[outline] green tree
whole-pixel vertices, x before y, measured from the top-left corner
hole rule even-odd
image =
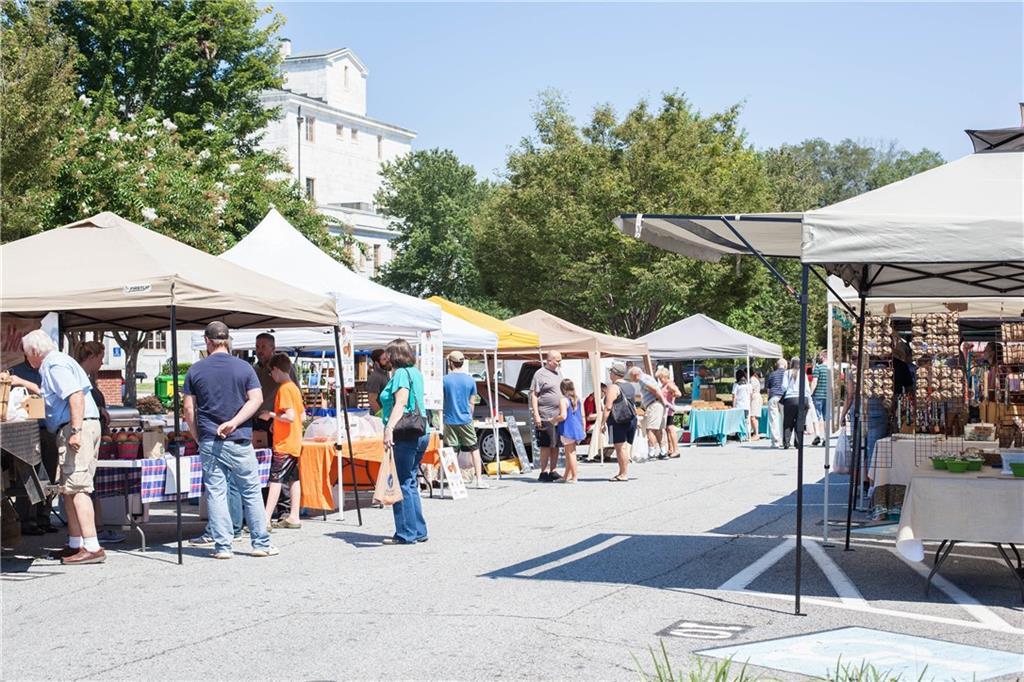
[[[439,295],[454,301],[470,305],[481,302],[480,279],[473,256],[472,220],[488,194],[490,184],[477,180],[474,168],[464,164],[449,150],[431,149],[413,153],[384,164],[381,170],[383,183],[375,198],[380,211],[391,219],[391,227],[400,234],[392,243],[396,249],[396,256],[386,267],[378,279],[386,285],[415,296]]]
[[[534,115],[535,133],[509,155],[505,183],[498,187],[482,210],[477,225],[477,259],[486,292],[510,309],[520,312],[539,307],[593,329],[635,337],[697,310],[718,316],[746,299],[750,274],[758,263],[734,260],[713,264],[685,259],[618,234],[611,221],[623,211],[703,213],[762,210],[771,198],[759,155],[747,144],[737,125],[738,108],[703,116],[678,94],[665,94],[657,111],[642,101],[620,121],[609,107],[599,107],[583,128],[568,115],[564,101],[555,93],[543,93]]]
[[[0,239],[10,241],[29,235],[38,229],[35,209],[53,182],[57,164],[52,152],[74,103],[74,46],[50,21],[50,5],[41,3],[31,8],[10,0],[4,0],[0,5],[0,223],[3,227]]]
[[[76,45],[79,93],[94,98],[108,88],[118,103],[118,111],[122,119],[150,108],[171,119],[178,126],[184,146],[208,148],[216,141],[235,145],[244,152],[251,151],[259,133],[276,114],[260,105],[259,92],[283,84],[278,68],[281,57],[274,37],[284,21],[279,14],[260,24],[271,9],[258,7],[252,0],[108,0],[102,3],[85,0],[58,0],[55,13],[57,23]]]

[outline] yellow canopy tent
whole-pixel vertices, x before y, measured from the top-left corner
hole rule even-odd
[[[446,312],[476,326],[496,334],[498,338],[498,351],[530,350],[534,351],[540,347],[540,338],[537,334],[491,316],[437,296],[433,296],[427,300],[439,306]]]

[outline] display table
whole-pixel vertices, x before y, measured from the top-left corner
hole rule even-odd
[[[963,448],[970,447],[993,452],[999,452],[998,441],[969,442],[958,439],[915,439],[890,437],[878,440],[875,444],[869,476],[873,482],[872,509],[872,518],[879,519],[891,514],[898,514],[904,499],[906,487],[914,476],[944,472],[934,469],[930,456],[958,456]],[[999,470],[986,466],[983,473],[994,472]]]
[[[943,540],[937,553],[929,582],[957,542],[989,543],[996,545],[1019,584],[1024,597],[1024,581],[1004,550],[1003,545],[1024,544],[1024,479],[993,473],[978,474],[974,472],[956,474],[941,470],[914,476],[911,480],[902,509],[896,547],[900,554],[912,561],[924,561],[923,540]]]
[[[689,417],[690,444],[693,445],[696,440],[707,437],[713,437],[717,439],[720,445],[724,445],[728,435],[737,434],[741,440],[746,440],[749,435],[749,421],[745,416],[744,410],[734,408],[723,410],[691,410]]]
[[[763,405],[758,418],[758,433],[767,436],[769,433],[769,427],[768,423],[769,413],[767,405]]]

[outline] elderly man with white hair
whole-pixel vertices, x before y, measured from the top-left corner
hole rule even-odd
[[[665,426],[665,418],[667,402],[661,392],[659,382],[652,376],[644,372],[638,366],[632,366],[627,373],[627,380],[635,384],[639,387],[641,398],[641,403],[645,411],[643,425],[648,443],[649,457],[663,459],[667,456],[661,451],[660,435]]]
[[[768,393],[768,424],[771,447],[778,448],[782,446],[782,408],[781,403],[784,393],[784,378],[788,364],[784,359],[779,359],[776,366],[776,370],[770,373],[766,379],[765,386]]]
[[[90,495],[94,490],[94,478],[101,435],[100,412],[91,394],[92,384],[87,374],[75,360],[59,350],[46,332],[38,328],[22,338],[23,349],[29,365],[39,370],[41,382],[38,386],[20,378],[12,377],[12,384],[23,386],[43,397],[46,406],[44,426],[57,437],[60,473],[59,479],[60,491],[64,495],[68,529],[68,543],[58,555],[64,565],[103,563],[107,555],[98,542],[93,506]]]

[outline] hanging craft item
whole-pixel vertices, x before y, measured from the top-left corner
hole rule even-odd
[[[889,359],[892,354],[892,337],[893,331],[892,322],[889,317],[869,316],[865,318],[865,349],[870,357],[881,359]]]
[[[957,355],[959,351],[959,314],[955,313],[916,315],[912,316],[912,328],[913,338],[912,347],[914,355],[943,356]]]

